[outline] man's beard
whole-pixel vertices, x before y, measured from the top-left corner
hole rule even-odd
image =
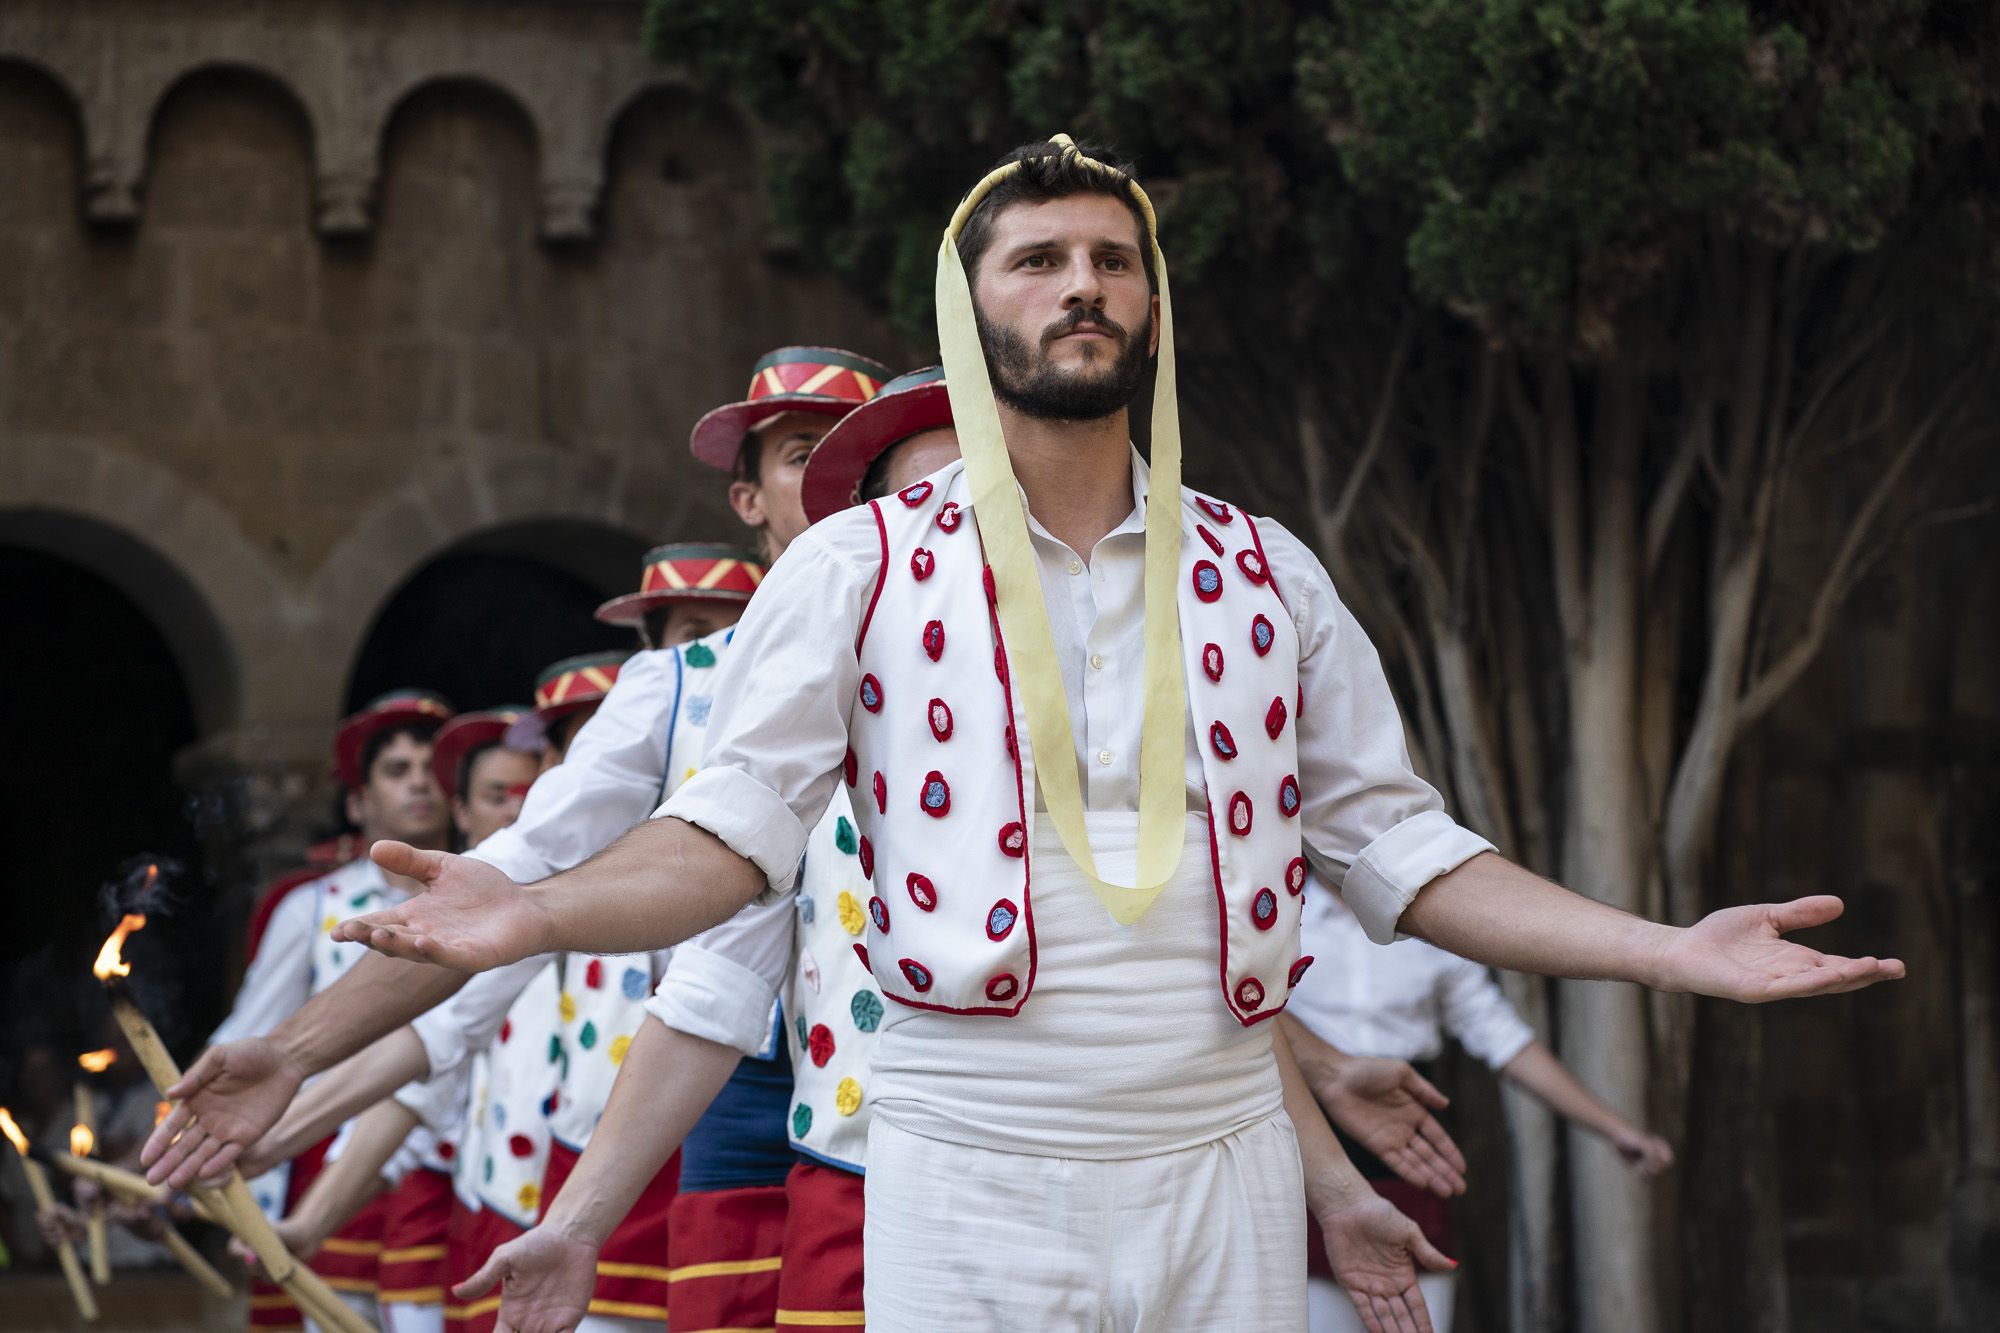
[[[1127,407],[1138,391],[1150,357],[1145,343],[1105,316],[1079,308],[1043,332],[1039,357],[1019,334],[990,323],[982,313],[974,312],[995,398],[1027,416],[1053,421],[1084,421],[1104,419]],[[1119,349],[1114,360],[1096,372],[1064,370],[1051,363],[1046,354],[1055,340],[1087,324],[1109,333]]]

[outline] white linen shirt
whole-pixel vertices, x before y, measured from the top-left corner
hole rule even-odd
[[[1320,882],[1309,877],[1301,927],[1304,951],[1317,961],[1293,991],[1287,1011],[1317,1036],[1347,1054],[1429,1061],[1441,1055],[1447,1033],[1490,1068],[1498,1070],[1514,1059],[1534,1038],[1534,1031],[1505,999],[1488,968],[1418,939],[1404,938],[1382,948],[1371,944],[1354,914]]]
[[[865,505],[815,524],[776,561],[737,628],[732,653],[747,668],[726,673],[716,692],[704,765],[656,813],[699,825],[760,867],[775,892],[791,892],[807,837],[839,780],[860,673],[855,646],[882,564],[876,521]],[[1324,568],[1303,544],[1274,521],[1257,521],[1275,583],[1298,631],[1304,707],[1298,720],[1302,834],[1308,858],[1345,896],[1378,941],[1391,940],[1402,911],[1425,884],[1492,845],[1450,819],[1433,789],[1410,770],[1401,722],[1373,646],[1338,597]],[[1068,705],[1086,808],[1093,812],[1137,810],[1143,664],[1144,513],[1149,470],[1135,450],[1132,455],[1133,510],[1084,560],[1028,516]],[[728,954],[728,986],[755,974],[764,987],[729,1006],[741,1028],[725,1039],[740,1048],[750,1039],[749,1015],[764,1013],[782,985],[789,953],[772,938],[790,924],[783,913],[768,913],[726,936],[701,940],[705,952]],[[1185,768],[1190,809],[1204,809],[1203,771],[1192,723],[1187,724]]]
[[[315,919],[316,887],[321,881],[314,879],[291,887],[273,909],[227,1016],[208,1039],[211,1046],[266,1035],[302,1007],[312,994],[312,946],[318,923]]]
[[[598,709],[577,732],[563,762],[535,779],[515,823],[491,835],[465,855],[498,867],[517,883],[534,883],[581,863],[651,814],[666,784],[665,749],[678,693],[679,667],[675,649],[641,651],[628,659]],[[464,1086],[443,1080],[492,1043],[514,1001],[553,955],[539,955],[476,975],[453,997],[412,1022],[430,1067],[429,1093],[418,1093],[413,1085],[403,1102],[435,1126],[447,1115]],[[655,954],[654,975],[660,975],[669,950]]]

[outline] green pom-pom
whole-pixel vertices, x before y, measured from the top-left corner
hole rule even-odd
[[[579,1042],[582,1048],[586,1050],[594,1049],[597,1039],[597,1031],[593,1021],[586,1021],[579,1034]]]
[[[835,837],[836,847],[843,853],[852,855],[857,853],[858,845],[856,830],[846,816],[837,817]]]
[[[792,1130],[794,1138],[804,1138],[808,1133],[811,1127],[813,1116],[811,1108],[804,1103],[800,1103],[795,1108],[792,1115]]]
[[[690,668],[708,668],[714,666],[717,660],[714,651],[704,644],[697,642],[687,646],[684,652],[684,660]]]

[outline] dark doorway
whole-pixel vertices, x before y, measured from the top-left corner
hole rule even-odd
[[[0,1084],[30,1060],[53,1059],[73,1076],[75,1054],[100,1044],[102,1011],[89,967],[105,930],[97,891],[123,861],[142,852],[185,862],[172,919],[156,922],[128,956],[145,967],[149,1006],[171,1043],[206,1027],[218,1002],[219,968],[199,964],[213,922],[213,892],[203,872],[187,801],[172,772],[175,755],[198,738],[193,703],[176,656],[148,607],[84,566],[41,550],[0,543],[0,717],[4,717],[5,761],[0,767],[0,913],[0,1002],[7,1017],[0,1038]]]
[[[631,631],[597,623],[592,612],[606,599],[637,587],[644,544],[628,535],[584,524],[522,524],[467,540],[425,564],[394,593],[378,615],[352,668],[344,707],[350,712],[392,688],[421,687],[440,691],[461,710],[528,702],[538,671],[565,656],[635,646]]]

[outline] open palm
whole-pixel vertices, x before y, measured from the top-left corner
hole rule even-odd
[[[1464,1193],[1466,1161],[1433,1112],[1448,1106],[1448,1099],[1405,1061],[1367,1057],[1350,1057],[1332,1075],[1314,1084],[1313,1090],[1336,1125],[1369,1150],[1408,1183],[1444,1198]]]
[[[1364,1199],[1319,1217],[1331,1269],[1370,1333],[1432,1333],[1432,1326],[1417,1281],[1419,1267],[1432,1271],[1449,1271],[1457,1266],[1425,1239],[1417,1224],[1371,1190]]]
[[[586,1314],[593,1295],[598,1248],[560,1234],[545,1225],[534,1228],[495,1250],[473,1276],[453,1289],[460,1300],[473,1301],[499,1283],[502,1298],[495,1333],[569,1333]]]
[[[1821,894],[1779,904],[1755,904],[1719,910],[1675,935],[1661,955],[1661,988],[1754,1003],[1851,991],[1904,976],[1904,965],[1896,959],[1854,958],[1826,954],[1782,938],[1783,934],[1836,920],[1844,908],[1839,898]]]
[[[395,907],[342,922],[333,930],[334,939],[359,943],[387,955],[476,973],[539,953],[537,943],[546,932],[547,918],[528,893],[494,866],[466,857],[420,850],[396,841],[375,842],[369,854],[385,871],[423,882],[426,890]]]
[[[174,1101],[169,1113],[154,1129],[140,1152],[150,1182],[184,1189],[198,1177],[214,1182],[225,1179],[240,1153],[263,1136],[282,1115],[303,1082],[304,1072],[286,1057],[277,1042],[259,1037],[227,1043],[208,1049],[165,1094]]]

